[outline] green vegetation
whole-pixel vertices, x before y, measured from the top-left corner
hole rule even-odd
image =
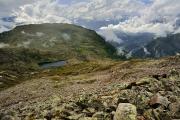
[[[40,63],[45,63],[63,60],[67,61],[68,63],[67,67],[54,69],[52,73],[56,73],[61,75],[76,74],[91,72],[96,71],[102,69],[106,69],[107,66],[91,61],[98,61],[96,60],[107,61],[104,59],[120,58],[116,54],[116,50],[113,46],[108,43],[94,31],[86,29],[82,27],[73,25],[65,24],[41,24],[39,25],[29,25],[19,26],[14,29],[10,31],[6,32],[0,34],[0,72],[3,72],[2,76],[4,77],[0,78],[1,85],[1,89],[3,89],[13,85],[21,82],[24,80],[29,79],[34,76],[33,72],[41,72],[42,70],[39,66]],[[13,75],[17,77],[10,77],[8,76]]]
[[[112,57],[116,57],[116,49],[112,46],[104,41],[104,39],[98,35],[95,31],[89,30],[78,26],[66,24],[43,24],[39,25],[28,25],[16,27],[14,30],[0,34],[0,43],[8,44],[10,48],[22,48],[35,49],[40,51],[49,52],[56,55],[55,57],[59,56],[62,59],[70,59],[75,58],[81,60],[87,60],[101,58]]]
[[[50,70],[52,71],[47,72],[52,75],[66,75],[64,76],[69,75],[78,75],[83,74],[90,73],[98,71],[102,71],[110,68],[114,65],[116,64],[116,62],[111,60],[107,60],[103,61],[99,61],[83,62],[78,64],[70,65],[67,66],[54,69]]]

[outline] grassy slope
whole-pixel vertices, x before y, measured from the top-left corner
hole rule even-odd
[[[66,24],[43,24],[39,25],[30,25],[20,26],[8,32],[0,33],[0,44],[3,43],[10,45],[4,48],[0,48],[0,76],[4,76],[0,80],[3,84],[0,85],[2,89],[10,86],[20,82],[25,79],[32,77],[31,73],[38,70],[39,71],[38,63],[48,62],[60,60],[67,60],[70,65],[78,63],[78,68],[86,66],[89,67],[89,63],[82,63],[80,62],[87,61],[85,62],[99,59],[104,59],[115,58],[116,49],[104,41],[104,39],[102,38],[93,31],[78,26]],[[71,69],[78,70],[71,67],[67,69]],[[12,77],[12,75],[16,77]]]
[[[33,49],[31,48],[36,49],[42,51],[46,51],[51,52],[55,54],[63,59],[69,59],[73,58],[84,59],[92,59],[97,58],[112,57],[115,53],[116,51],[114,47],[104,41],[104,39],[102,38],[93,31],[78,26],[66,24],[42,24],[40,25],[28,25],[17,27],[13,30],[9,32],[6,32],[0,35],[0,42],[6,43],[10,45],[10,47],[23,47]]]

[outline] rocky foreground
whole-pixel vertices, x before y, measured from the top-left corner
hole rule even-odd
[[[76,100],[65,103],[59,100],[48,102],[50,103],[39,104],[39,106],[28,106],[22,109],[17,109],[17,111],[13,111],[5,109],[1,110],[0,119],[3,120],[18,120],[20,119],[33,120],[37,119],[58,120],[113,120],[111,119],[118,120],[137,120],[135,119],[142,120],[170,120],[174,119],[175,120],[180,119],[180,79],[179,74],[175,71],[171,71],[170,75],[163,74],[165,75],[155,75],[151,77],[144,78],[139,81],[126,84],[118,84],[109,88],[112,94],[108,96],[99,96],[96,94],[83,94]]]
[[[67,68],[54,70],[46,70],[41,73],[41,75],[30,80],[25,81],[17,85],[11,87],[0,92],[0,120],[180,120],[180,114],[180,56],[165,58],[157,60],[135,60],[129,61],[107,62],[105,66],[105,61],[99,63],[103,63],[103,66],[96,62],[92,64],[89,63],[72,66],[67,66]],[[2,79],[7,76],[2,75]]]

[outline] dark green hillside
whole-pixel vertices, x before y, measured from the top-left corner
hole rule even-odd
[[[0,43],[10,44],[9,45],[9,47],[18,48],[22,48],[35,49],[40,51],[49,52],[50,52],[56,55],[62,59],[69,59],[76,58],[81,60],[84,59],[93,59],[100,58],[113,57],[113,55],[115,55],[116,50],[109,44],[105,42],[103,38],[102,38],[93,31],[78,26],[66,24],[41,24],[37,25],[27,25],[16,27],[14,30],[0,34]]]
[[[94,31],[86,29],[82,27],[73,25],[65,24],[41,24],[37,25],[29,25],[19,26],[14,29],[10,31],[6,32],[0,34],[0,90],[21,82],[34,76],[34,73],[39,72],[40,68],[39,65],[45,63],[49,63],[57,61],[65,60],[70,64],[78,63],[83,61],[100,60],[98,59],[114,58],[116,53],[116,49],[108,43]]]

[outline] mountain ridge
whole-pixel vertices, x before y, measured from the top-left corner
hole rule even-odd
[[[145,58],[149,57],[152,58],[156,58],[168,56],[173,56],[179,53],[180,53],[180,33],[176,33],[178,34],[170,34],[165,37],[162,37],[156,38],[149,42],[145,45],[132,53],[132,56],[141,58]]]
[[[79,26],[67,24],[63,24],[55,23],[51,24],[45,23],[47,24],[40,24],[34,25],[34,24],[19,26],[10,31],[1,33],[0,36],[0,42],[9,45],[12,49],[12,47],[16,48],[20,47],[37,49],[38,50],[56,52],[62,51],[62,53],[66,53],[65,57],[69,55],[68,54],[74,53],[75,56],[81,55],[86,57],[89,54],[95,57],[101,56],[108,57],[114,54],[114,56],[116,51],[114,47],[108,43],[106,43],[104,39],[98,35],[95,31],[84,28]]]

